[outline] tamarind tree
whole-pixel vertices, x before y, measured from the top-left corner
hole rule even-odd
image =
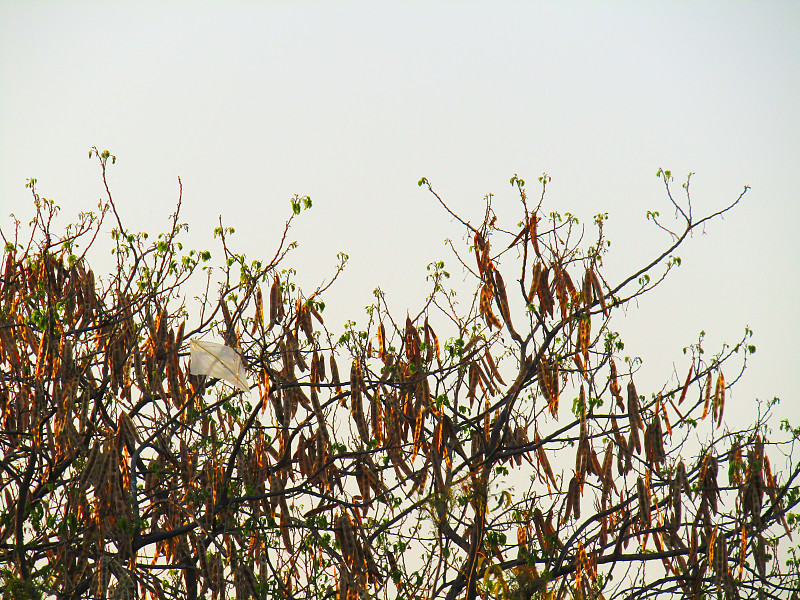
[[[450,246],[472,292],[454,297],[443,261],[430,264],[430,292],[423,306],[401,318],[391,314],[379,289],[363,326],[334,333],[324,321],[325,295],[344,266],[345,255],[330,281],[313,290],[298,290],[288,264],[290,224],[312,201],[298,196],[271,258],[252,261],[232,248],[231,229],[220,222],[216,264],[209,251],[183,250],[180,196],[168,230],[155,238],[128,230],[106,182],[112,155],[93,149],[107,194],[96,213],[81,213],[75,223],[58,232],[53,221],[58,209],[29,183],[36,211],[29,232],[16,221],[3,229],[5,248],[0,283],[0,570],[3,598],[284,598],[289,599],[458,598],[787,598],[800,584],[791,535],[797,528],[800,464],[793,450],[800,432],[785,422],[777,433],[768,429],[769,405],[752,424],[725,421],[726,400],[753,350],[750,333],[715,353],[698,343],[688,346],[678,382],[667,368],[662,388],[645,390],[635,382],[639,362],[624,357],[613,319],[633,299],[652,292],[679,261],[675,253],[697,228],[733,209],[747,191],[712,215],[695,216],[687,179],[676,199],[670,171],[658,171],[675,221],[648,214],[668,235],[666,247],[618,282],[604,275],[606,214],[584,226],[575,216],[546,210],[546,174],[533,201],[522,178],[510,179],[519,197],[519,222],[499,223],[489,199],[480,221],[457,215],[424,178],[420,181],[468,241]],[[244,368],[245,386],[191,368],[190,342],[224,342]],[[110,226],[115,267],[102,275],[91,270],[91,253]]]

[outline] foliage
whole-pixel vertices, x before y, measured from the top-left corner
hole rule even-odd
[[[726,397],[754,350],[749,333],[712,356],[699,341],[686,349],[686,377],[643,395],[633,382],[640,361],[626,357],[611,319],[634,298],[653,290],[680,261],[674,254],[694,230],[738,204],[695,219],[687,179],[684,200],[673,199],[670,172],[658,171],[678,224],[673,229],[653,210],[647,216],[671,236],[667,249],[619,282],[606,281],[602,264],[609,247],[603,228],[607,215],[595,217],[593,244],[582,246],[588,229],[574,216],[544,210],[547,175],[540,177],[541,196],[532,204],[520,177],[510,179],[520,199],[521,221],[513,231],[500,228],[489,198],[479,226],[459,217],[423,178],[420,182],[468,233],[468,247],[450,246],[475,292],[459,305],[442,261],[429,266],[430,294],[420,312],[399,321],[389,313],[380,289],[363,328],[350,321],[338,336],[323,324],[324,294],[344,266],[345,254],[332,280],[305,296],[292,282],[287,235],[293,218],[312,205],[309,197],[296,197],[272,259],[251,261],[231,248],[232,228],[218,225],[222,262],[216,268],[210,251],[183,250],[180,198],[168,232],[154,238],[127,230],[105,182],[110,153],[94,150],[108,194],[96,213],[84,213],[61,234],[54,230],[57,207],[29,182],[37,212],[25,237],[18,222],[6,241],[0,297],[0,446],[0,567],[4,575],[4,597],[113,598],[248,598],[608,598],[666,596],[778,597],[800,587],[798,565],[786,538],[797,525],[799,463],[791,452],[798,432],[785,422],[776,441],[766,426],[770,405],[753,426],[733,428],[723,419]],[[242,355],[252,385],[249,394],[189,370],[189,340],[220,338]],[[116,269],[101,278],[93,274],[87,254],[110,219]],[[204,290],[193,304],[186,295],[199,284]],[[786,462],[775,467],[768,456],[780,451]]]

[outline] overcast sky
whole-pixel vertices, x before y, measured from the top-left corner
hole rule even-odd
[[[4,230],[11,211],[30,219],[29,177],[38,177],[40,193],[61,203],[66,217],[95,207],[101,194],[99,168],[86,155],[93,144],[119,157],[110,174],[110,185],[130,229],[163,231],[177,196],[177,176],[184,182],[184,218],[192,225],[191,243],[215,249],[210,234],[219,217],[237,229],[238,247],[252,257],[272,253],[293,194],[311,195],[315,206],[299,220],[293,237],[302,243],[293,260],[301,283],[310,288],[331,274],[338,250],[352,258],[339,286],[328,295],[328,325],[338,330],[346,317],[363,322],[363,310],[380,284],[400,317],[423,301],[425,265],[438,258],[457,269],[442,240],[462,240],[462,231],[416,183],[423,175],[465,219],[480,220],[482,197],[493,192],[498,213],[516,224],[518,204],[508,182],[515,172],[532,184],[544,170],[553,178],[548,191],[548,208],[571,212],[588,221],[597,212],[609,212],[610,272],[621,276],[669,241],[644,219],[646,209],[670,213],[656,170],[671,168],[679,184],[690,170],[696,212],[711,212],[734,200],[746,184],[753,187],[740,206],[682,249],[683,265],[662,288],[619,323],[631,353],[645,357],[645,376],[655,385],[686,365],[680,350],[705,329],[711,346],[736,339],[749,323],[758,349],[747,377],[732,397],[738,410],[753,406],[753,398],[784,397],[783,413],[799,417],[797,393],[800,276],[796,228],[800,217],[797,176],[800,157],[800,2],[535,2],[395,3],[210,2],[106,3],[1,1],[0,6],[0,205]]]

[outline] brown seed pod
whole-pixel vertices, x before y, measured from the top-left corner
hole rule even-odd
[[[588,361],[588,355],[590,343],[591,331],[591,323],[589,315],[580,318],[578,328],[578,350],[584,354],[584,360]]]
[[[664,462],[666,457],[663,440],[663,433],[661,427],[660,415],[657,412],[652,421],[647,427],[645,431],[645,447],[647,462],[651,465],[655,467]]]
[[[422,434],[425,415],[425,411],[420,411],[416,416],[414,430],[414,441],[411,460],[413,460],[417,455],[422,447],[423,442],[423,438]],[[439,427],[436,431],[440,431]],[[436,446],[435,442],[433,446]]]
[[[553,283],[556,295],[559,305],[562,319],[566,319],[568,315],[568,304],[569,300],[566,283],[564,275],[565,272],[560,265],[554,264],[553,269],[554,276]]]
[[[729,476],[729,484],[732,486],[739,486],[742,482],[742,448],[738,437],[733,443],[728,455],[729,468],[728,472]]]
[[[539,436],[538,431],[535,430],[534,439],[536,446],[536,453],[539,465],[543,468],[550,481],[552,482],[554,487],[557,487],[557,483],[549,461],[544,450],[541,438]]]
[[[726,541],[724,535],[717,535],[712,563],[712,568],[716,574],[718,582],[728,573],[728,553]]]
[[[700,474],[701,484],[703,488],[704,497],[708,500],[710,506],[714,513],[718,513],[718,503],[719,489],[717,484],[718,464],[716,457],[708,454],[703,459],[701,465]]]
[[[501,315],[503,319],[510,331],[513,331],[513,326],[511,320],[511,315],[505,286],[501,275],[498,270],[493,270],[495,285],[497,292],[497,298],[500,309]]]
[[[363,411],[362,400],[362,394],[363,380],[361,374],[360,360],[356,359],[351,366],[350,384],[351,392],[351,413],[356,424],[361,439],[364,443],[368,443],[370,439]]]
[[[640,476],[637,480],[637,491],[639,506],[639,517],[642,528],[649,528],[651,525],[650,499],[647,487],[643,478]]]
[[[517,528],[517,540],[519,548],[524,551],[527,551],[528,534],[526,526],[520,525]]]
[[[107,440],[97,461],[93,476],[95,485],[101,487],[110,480],[112,472],[117,463],[117,458],[116,445]]]
[[[101,451],[101,444],[99,441],[94,444],[89,453],[85,464],[83,468],[79,482],[79,489],[85,489],[89,482],[94,481],[94,471],[97,469]]]
[[[374,393],[370,397],[370,407],[371,419],[372,435],[373,439],[380,441],[384,441],[383,408],[379,389],[376,389]]]
[[[609,388],[612,394],[615,398],[618,406],[620,410],[624,410],[624,406],[621,395],[621,389],[617,377],[617,370],[613,358],[609,360],[610,365]]]
[[[205,583],[210,587],[213,585],[214,573],[206,552],[204,546],[195,532],[190,535],[190,540],[192,548],[197,558],[201,574]]]
[[[534,263],[532,272],[530,288],[528,294],[526,298],[527,303],[531,304],[538,294],[538,289],[540,284],[542,269],[542,264],[538,261]]]
[[[719,372],[717,380],[713,403],[713,416],[717,426],[721,426],[724,409],[725,399],[725,382],[723,373]]]
[[[539,365],[538,374],[541,390],[548,402],[548,407],[552,416],[557,419],[558,413],[559,389],[558,372],[558,366],[555,360],[546,359],[543,355]]]
[[[686,396],[693,372],[693,365],[691,365],[684,384],[681,393],[678,404],[680,405],[684,400]]]
[[[488,346],[485,348],[484,361],[488,367],[488,371],[493,379],[497,381],[502,385],[506,385],[500,374],[495,362],[492,356]]]
[[[685,494],[690,497],[692,492],[691,488],[683,461],[681,460],[678,464],[676,471],[676,476]]]
[[[492,306],[493,294],[490,283],[486,282],[481,289],[479,305],[480,313],[490,330],[494,327],[501,328],[501,324],[492,311]]]
[[[592,285],[594,296],[600,301],[603,312],[606,317],[609,314],[605,303],[605,298],[599,278],[593,269],[591,272],[592,281]]]
[[[561,275],[563,279],[563,282],[569,295],[569,299],[573,302],[577,302],[579,298],[577,290],[573,282],[569,273],[566,269],[561,269]]]
[[[704,420],[708,414],[710,401],[711,397],[711,389],[712,383],[711,376],[710,372],[708,373],[705,389],[705,396],[703,413],[700,420]]]
[[[354,564],[358,553],[356,545],[357,543],[355,537],[352,521],[348,513],[343,513],[339,516],[337,525],[341,532],[341,539],[340,543],[345,561],[350,567]]]
[[[337,395],[341,396],[343,394],[339,375],[338,366],[332,353],[329,358],[330,365],[331,371],[331,383],[333,383],[335,387]]]
[[[602,492],[602,497],[604,506],[608,498],[612,487],[616,490],[616,488],[612,474],[613,455],[614,441],[609,440],[605,451],[603,464],[601,468]]]
[[[121,410],[118,421],[118,430],[129,453],[133,454],[140,441],[135,425],[127,412]]]
[[[559,538],[555,529],[552,522],[552,511],[550,511],[547,516],[545,523],[545,532],[547,537],[551,540],[551,544],[557,548],[563,548],[564,545]]]
[[[673,531],[680,527],[682,519],[682,486],[681,482],[677,476],[673,476],[670,481],[670,501],[673,511],[673,519],[672,523]]]
[[[752,538],[753,552],[754,561],[760,576],[762,579],[766,579],[766,544],[764,539],[760,533]]]
[[[576,520],[580,519],[580,486],[581,488],[580,480],[574,475],[569,484],[568,495],[574,514]]]
[[[603,477],[601,464],[600,465],[598,456],[592,445],[587,441],[588,455],[588,467],[587,472],[596,475],[602,481]]]
[[[549,274],[549,268],[544,268],[540,275],[538,288],[537,291],[540,303],[540,311],[542,315],[548,314],[552,317],[554,306],[554,300],[551,293],[548,280]]]
[[[277,322],[281,321],[284,315],[284,309],[280,283],[278,277],[275,276],[270,292],[270,328]]]
[[[295,364],[296,364],[302,373],[308,370],[308,366],[300,349],[299,343],[295,335],[290,329],[286,329],[286,341],[288,349],[291,353]]]
[[[632,380],[628,384],[627,388],[628,396],[628,414],[631,425],[631,428],[642,429],[644,428],[643,422],[640,411],[639,402],[639,397],[634,384]]]
[[[633,423],[630,428],[630,435],[627,447],[628,453],[632,454],[635,448],[637,454],[641,454],[641,443],[639,437],[639,433],[638,428],[633,426]]]
[[[541,254],[538,243],[538,235],[537,228],[539,217],[534,214],[531,217],[529,221],[529,228],[530,240],[533,246],[534,251],[539,258],[541,258]]]
[[[263,299],[262,292],[260,286],[256,286],[255,291],[255,296],[254,300],[255,310],[251,332],[254,336],[257,330],[264,331]]]
[[[213,578],[214,584],[213,588],[216,593],[224,589],[225,585],[224,570],[222,560],[218,554],[213,554],[210,561],[213,572]]]
[[[548,550],[550,546],[549,542],[546,536],[546,527],[543,516],[540,509],[538,507],[534,509],[533,516],[533,522],[535,527],[535,531],[541,548]]]
[[[280,524],[280,529],[283,543],[287,551],[291,553],[293,550],[292,542],[289,527],[290,529],[290,521],[286,505],[281,507]]]
[[[587,268],[583,281],[582,290],[582,299],[585,307],[587,307],[591,305],[594,299],[593,297],[592,278],[592,272],[591,268]]]

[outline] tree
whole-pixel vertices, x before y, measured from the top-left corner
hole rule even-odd
[[[723,420],[726,396],[754,350],[749,335],[711,356],[699,342],[687,348],[686,376],[642,395],[634,382],[639,362],[622,358],[622,342],[611,320],[631,300],[652,291],[681,260],[674,254],[698,227],[734,208],[745,193],[715,214],[695,218],[687,178],[682,201],[673,198],[671,172],[658,171],[677,222],[673,228],[654,211],[647,216],[672,237],[666,249],[620,282],[605,280],[605,214],[594,217],[592,245],[581,245],[587,231],[574,215],[544,211],[547,175],[540,177],[541,195],[532,203],[522,178],[510,179],[520,198],[520,224],[504,231],[488,203],[479,225],[457,216],[424,178],[420,182],[468,235],[468,248],[450,246],[475,289],[463,307],[455,302],[442,261],[430,265],[431,292],[420,312],[399,321],[390,314],[379,290],[364,329],[350,324],[337,336],[323,324],[324,294],[344,266],[345,256],[331,281],[306,295],[294,285],[287,260],[290,223],[312,200],[297,196],[272,259],[251,261],[231,247],[232,228],[219,225],[222,266],[213,268],[210,251],[183,250],[180,195],[169,231],[154,238],[127,230],[107,184],[110,153],[94,150],[108,194],[96,213],[84,213],[61,233],[55,230],[56,205],[29,183],[36,211],[29,234],[7,231],[0,300],[1,415],[0,550],[4,597],[111,598],[247,598],[618,598],[660,596],[786,597],[800,586],[798,563],[787,538],[796,526],[800,464],[791,450],[800,433],[789,426],[774,440],[767,430],[768,407],[752,426],[733,428]],[[247,393],[209,374],[191,374],[190,341],[218,339],[237,351],[250,383]],[[97,277],[89,266],[90,251],[110,219],[116,269]],[[199,279],[205,292],[192,304],[186,293]],[[774,467],[768,456],[781,451],[786,463]]]

